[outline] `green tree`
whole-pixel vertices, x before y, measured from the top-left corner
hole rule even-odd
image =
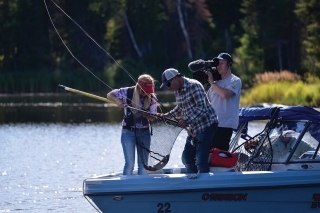
[[[125,11],[123,11],[126,15],[128,19],[128,24],[127,22],[124,29],[123,43],[127,45],[121,47],[126,47],[127,53],[131,54],[125,56],[138,60],[143,60],[145,64],[152,65],[159,65],[164,60],[164,56],[163,45],[163,39],[161,35],[161,31],[163,27],[166,16],[163,3],[159,0],[150,1],[146,0],[127,0],[126,3]],[[134,39],[141,54],[139,56],[134,48],[133,38]],[[129,26],[132,31],[131,32],[133,37],[130,37]]]
[[[2,35],[0,41],[0,72],[4,70],[11,69],[13,68],[15,58],[14,49],[15,44],[14,33],[17,23],[16,17],[17,9],[17,0],[16,1],[12,1],[0,0],[0,34]]]
[[[0,28],[2,36],[0,42],[0,53],[1,69],[7,71],[38,70],[49,65],[49,39],[46,26],[46,11],[45,11],[42,3],[36,0],[26,0],[24,1],[0,1]]]
[[[241,24],[244,30],[244,33],[240,40],[241,45],[236,49],[236,62],[235,67],[245,84],[250,84],[254,74],[266,71],[267,70],[277,70],[281,71],[286,69],[297,70],[298,38],[297,38],[295,25],[297,24],[297,20],[293,12],[294,4],[294,0],[269,0],[265,1],[249,0],[243,0],[241,10],[245,17],[241,20]]]
[[[305,71],[313,73],[320,76],[320,22],[319,24],[320,16],[320,1],[316,0],[299,0],[295,12],[300,20],[302,24],[301,33],[303,49],[302,48],[301,56],[303,60],[302,67]]]
[[[241,24],[245,32],[240,39],[240,47],[236,48],[235,53],[236,57],[234,59],[235,62],[234,67],[238,72],[242,80],[244,85],[250,83],[250,81],[256,72],[262,72],[264,68],[263,66],[264,60],[264,53],[259,40],[259,25],[257,21],[258,17],[258,13],[257,9],[256,0],[247,0],[243,1],[241,11],[245,17],[241,20]]]
[[[120,1],[80,0],[61,0],[57,4],[61,7],[63,11],[53,8],[52,13],[54,18],[53,21],[57,28],[58,33],[61,36],[68,48],[67,49],[59,39],[56,32],[52,31],[53,40],[57,45],[53,51],[55,55],[57,66],[63,69],[83,69],[80,63],[74,59],[68,50],[69,49],[76,58],[88,68],[93,71],[102,71],[107,64],[110,58],[106,57],[106,54],[98,45],[103,48],[106,47],[104,35],[106,34],[107,26],[107,22],[110,20],[121,5]],[[72,20],[62,12],[64,11],[72,18]],[[114,10],[109,9],[111,6]]]
[[[241,2],[243,1],[235,0],[228,0],[224,1],[216,0],[207,1],[208,7],[212,15],[212,23],[215,27],[210,29],[210,36],[211,34],[210,42],[212,43],[207,51],[209,51],[211,58],[221,52],[227,52],[233,54],[235,48],[240,45],[239,40],[240,36],[243,34],[243,30],[241,26],[240,20],[245,16],[240,12]]]

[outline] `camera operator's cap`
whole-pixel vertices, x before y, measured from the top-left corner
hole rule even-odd
[[[170,69],[167,69],[163,72],[162,77],[162,83],[160,87],[161,88],[166,87],[164,86],[168,86],[167,85],[170,80],[176,76],[184,76],[178,72],[179,71],[173,68],[168,68]]]
[[[216,57],[212,59],[216,59],[225,60],[229,63],[228,64],[233,62],[233,60],[230,54],[226,53],[221,53]]]
[[[294,137],[296,133],[295,131],[291,130],[286,130],[284,131],[283,131],[281,135],[283,136],[281,137]]]

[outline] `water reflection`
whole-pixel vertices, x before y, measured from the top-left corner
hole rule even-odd
[[[10,123],[41,122],[58,123],[56,122],[69,123],[79,123],[102,122],[115,122],[120,120],[123,115],[122,111],[114,107],[100,107],[84,105],[80,104],[76,105],[68,104],[64,104],[60,106],[43,106],[39,105],[35,106],[20,106],[0,107],[0,123]]]
[[[0,96],[0,124],[7,123],[43,122],[50,123],[55,123],[59,122],[66,123],[75,123],[108,122],[119,122],[123,116],[123,111],[111,104],[101,102],[97,100],[82,96],[73,94],[32,95],[28,94],[22,95]],[[173,107],[172,102],[174,102],[174,97],[172,93],[165,93],[157,96],[160,101],[169,109]]]

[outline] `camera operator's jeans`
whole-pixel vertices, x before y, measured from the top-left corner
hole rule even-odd
[[[130,130],[124,129],[122,129],[121,140],[125,161],[125,163],[123,171],[123,175],[132,175],[132,174],[134,167],[135,162],[136,142],[136,137],[135,132]],[[145,130],[145,131],[138,132],[137,135],[139,143],[141,143],[146,147],[150,147],[150,142],[151,138],[149,130]],[[137,152],[138,158],[138,174],[141,175],[147,175],[147,171],[144,169],[142,161],[140,155],[139,151]]]
[[[219,123],[213,123],[213,124],[202,132],[196,135],[196,137],[200,142],[201,143],[192,145],[191,141],[193,137],[189,136],[187,137],[186,142],[183,153],[182,154],[182,161],[186,168],[188,174],[193,173],[197,173],[199,169],[200,174],[201,173],[205,173],[209,172],[209,165],[208,158],[209,160],[210,147],[212,139],[216,131],[218,124]]]

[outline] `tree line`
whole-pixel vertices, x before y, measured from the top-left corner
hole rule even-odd
[[[210,60],[222,52],[229,52],[234,58],[233,72],[241,78],[245,87],[250,87],[255,74],[267,71],[277,72],[287,70],[300,75],[311,74],[320,77],[320,1],[314,0],[206,0],[65,0],[0,0],[0,92],[10,93],[15,92],[57,92],[57,84],[93,91],[109,90],[105,84],[98,82],[87,70],[107,84],[110,88],[134,84],[132,80],[121,67],[125,69],[135,78],[144,73],[149,73],[160,82],[162,73],[166,68],[173,67],[191,78],[192,74],[188,69],[188,63],[197,59]]]

